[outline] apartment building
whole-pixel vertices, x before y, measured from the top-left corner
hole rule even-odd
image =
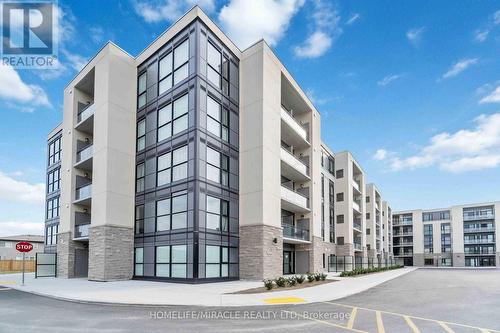
[[[358,162],[354,158],[350,152],[345,151],[335,154],[335,161],[336,168],[335,199],[336,228],[337,242],[337,256],[353,256],[359,261],[364,261],[368,256],[366,234],[366,194],[365,173]]]
[[[326,271],[330,258],[339,252],[345,255],[366,255],[364,232],[364,173],[349,153],[334,154],[321,140],[319,112],[263,39],[242,52],[198,7],[194,7],[134,58],[109,41],[67,86],[64,92],[64,121],[51,136],[60,135],[60,183],[57,237],[57,270],[60,277],[86,276],[91,280],[105,281],[131,278],[193,282],[271,278],[285,274]],[[56,223],[52,219],[47,219],[47,229]],[[53,243],[47,244],[47,251],[52,251]]]
[[[391,243],[389,236],[389,224],[391,221],[391,210],[386,201],[383,201],[379,190],[374,183],[366,184],[366,211],[365,215],[366,225],[366,245],[368,258],[387,259],[391,258],[389,247]]]
[[[394,256],[406,265],[423,266],[444,266],[467,267],[499,266],[500,253],[498,251],[496,243],[496,236],[500,231],[498,220],[500,212],[500,202],[491,202],[487,203],[459,205],[441,209],[404,211],[393,213],[393,236]]]

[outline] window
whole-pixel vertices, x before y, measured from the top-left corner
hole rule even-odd
[[[60,189],[60,168],[58,168],[54,170],[50,172],[49,172],[48,176],[47,185],[47,193],[51,193],[55,191]]]
[[[56,245],[57,243],[57,237],[58,229],[58,225],[54,225],[50,226],[47,226],[45,230],[45,244],[48,245]]]
[[[369,228],[367,228],[366,231],[366,235],[370,235],[371,232]]]
[[[422,213],[422,219],[424,222],[427,221],[448,220],[450,219],[450,211],[440,211],[436,212],[430,212]]]
[[[344,176],[344,170],[342,169],[340,169],[336,171],[336,178],[339,179],[343,178]]]
[[[46,216],[47,219],[51,219],[59,216],[59,197],[55,197],[48,200],[47,199]]]
[[[53,141],[49,144],[49,151],[48,164],[49,166],[61,160],[61,136]]]
[[[171,152],[161,155],[157,157],[157,186],[161,186],[176,181],[187,178],[188,170],[188,147],[187,145],[176,149]]]
[[[450,258],[442,258],[441,261],[441,265],[444,266],[452,266],[452,259]]]
[[[188,77],[189,71],[188,67],[189,55],[189,40],[187,39],[173,50],[174,55],[174,69],[173,84],[175,85],[183,80]]]
[[[143,263],[144,257],[143,248],[135,248],[135,275],[138,276],[143,276]]]
[[[337,224],[339,224],[344,223],[344,215],[337,215]]]
[[[336,200],[337,202],[341,202],[344,201],[344,194],[342,191],[341,193],[337,193],[336,196]]]
[[[216,86],[216,87],[221,88],[221,80],[220,76],[222,60],[221,54],[209,41],[207,49],[207,64],[208,62],[207,71],[207,76],[208,80]]]
[[[206,248],[206,278],[225,277],[229,277],[229,260],[228,247],[224,247],[207,245]]]
[[[334,243],[335,241],[335,225],[334,218],[335,220],[334,213],[334,209],[331,207],[330,206],[329,213],[329,241],[330,243]]]
[[[137,133],[137,151],[140,151],[144,149],[146,141],[145,142],[146,136],[146,123],[145,119],[142,119],[142,120],[138,122]]]
[[[366,203],[369,203],[370,201],[370,197],[368,196],[366,196]]]
[[[215,182],[220,184],[224,186],[228,186],[229,157],[207,146],[207,154],[206,177],[207,179]]]
[[[166,139],[187,129],[188,127],[188,94],[186,94],[181,97],[177,99],[173,102],[161,108],[158,112],[158,128],[157,141],[159,142]]]
[[[146,103],[147,80],[147,74],[146,72],[142,74],[141,74],[138,79],[138,108],[139,108],[143,107]]]
[[[229,111],[226,109],[221,107],[219,103],[209,96],[207,98],[207,130],[218,137],[227,142],[229,141]]]
[[[156,247],[156,276],[159,277],[170,277],[170,246],[160,246]]]
[[[425,265],[428,266],[434,265],[434,259],[425,259],[424,262]]]
[[[223,200],[213,197],[207,195],[207,203],[206,224],[206,228],[221,231],[226,232],[228,231],[229,211],[229,204],[227,201]]]
[[[178,278],[185,278],[187,274],[187,245],[176,245],[171,247],[171,277]]]
[[[136,192],[140,192],[144,191],[145,187],[145,167],[144,163],[140,163],[142,164],[137,165],[136,170]]]
[[[324,174],[321,174],[321,196],[323,200],[325,196],[325,187]]]
[[[340,245],[344,245],[344,237],[337,237],[337,244]]]
[[[136,206],[135,221],[135,232],[136,234],[140,234],[144,233],[144,205],[138,205],[140,206]]]
[[[172,86],[172,80],[173,76],[172,73],[173,69],[172,52],[168,54],[159,61],[159,95],[165,92],[171,88]]]
[[[330,206],[333,206],[334,204],[334,194],[335,192],[334,187],[334,183],[331,181],[329,181],[329,202]]]
[[[370,213],[366,213],[366,219],[369,220],[370,218]]]
[[[333,175],[335,169],[335,165],[334,160],[332,157],[328,157],[328,171]]]
[[[174,194],[174,196],[170,198],[158,201],[157,200],[156,207],[156,231],[172,230],[176,229],[187,228],[187,194],[177,195]]]

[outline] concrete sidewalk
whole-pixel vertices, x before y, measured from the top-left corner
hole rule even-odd
[[[409,267],[364,276],[343,278],[335,277],[336,282],[301,289],[254,294],[229,294],[239,291],[263,286],[263,282],[255,281],[237,281],[202,284],[183,284],[134,280],[111,282],[92,282],[85,279],[34,278],[34,274],[27,274],[25,286],[21,286],[21,274],[8,274],[0,276],[0,286],[58,299],[82,302],[104,303],[136,305],[188,305],[211,306],[243,306],[294,303],[307,303],[329,301],[352,295],[366,290],[382,283],[413,271],[417,268]]]

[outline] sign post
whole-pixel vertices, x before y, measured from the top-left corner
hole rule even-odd
[[[20,242],[16,244],[16,250],[23,253],[22,273],[22,286],[24,286],[25,282],[25,256],[26,252],[30,252],[33,248],[33,246],[31,243],[27,242]]]

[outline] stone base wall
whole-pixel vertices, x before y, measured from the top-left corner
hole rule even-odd
[[[354,255],[354,251],[353,244],[345,244],[343,245],[337,245],[336,250],[336,255],[339,256],[352,256]]]
[[[263,225],[255,225],[253,226],[240,226],[239,234],[240,240],[239,257],[240,279],[259,280],[270,278],[275,278],[283,274],[283,232],[281,228]],[[276,244],[274,241],[276,238]]]
[[[424,260],[424,255],[422,254],[414,254],[413,257],[413,266],[421,267],[424,266],[425,261]]]
[[[127,280],[132,278],[133,274],[134,232],[132,228],[108,225],[106,226],[96,226],[90,228],[89,237],[89,260],[88,279],[98,281],[106,281]]]
[[[57,236],[57,277],[64,278],[73,278],[75,275],[75,249],[85,249],[85,243],[73,241],[71,232],[67,232],[65,233],[59,233]]]
[[[309,262],[310,271],[315,273],[318,272],[328,272],[328,261],[330,254],[336,254],[337,250],[335,244],[330,243],[328,242],[324,242],[322,238],[313,236],[312,239],[311,249],[309,257],[310,264]],[[323,265],[323,253],[325,257],[324,267]]]

